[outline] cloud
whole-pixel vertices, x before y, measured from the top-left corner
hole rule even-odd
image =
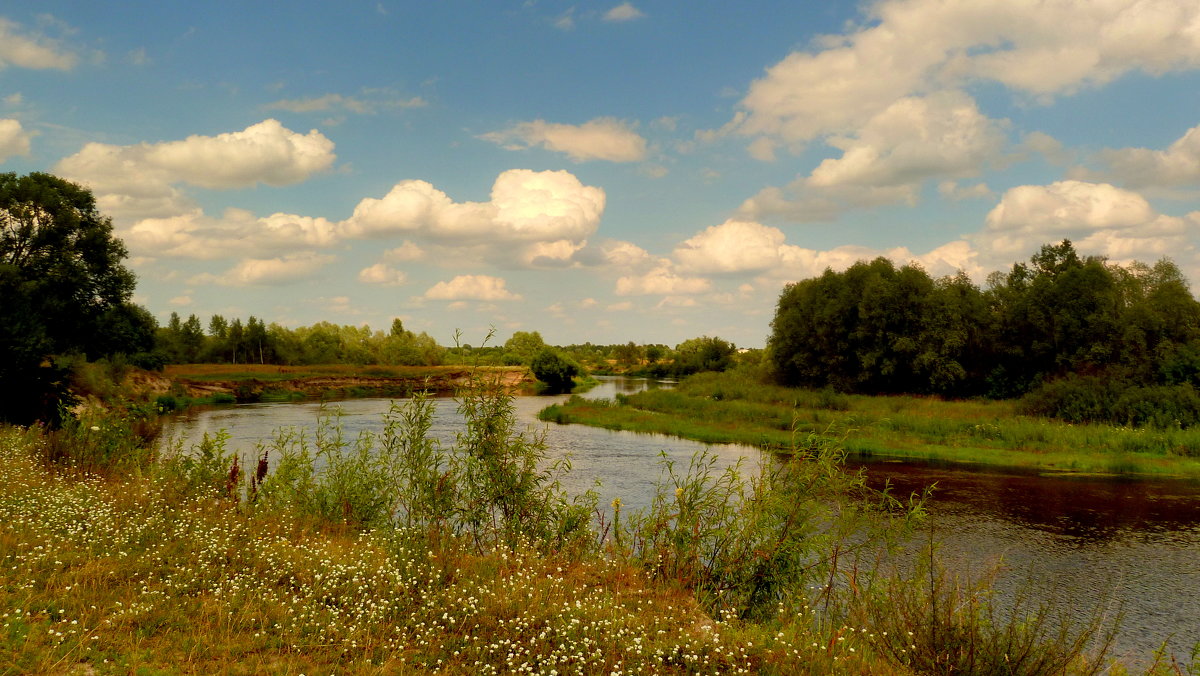
[[[75,54],[61,45],[59,41],[39,35],[23,35],[18,24],[0,17],[0,69],[10,66],[33,69],[47,69],[70,70],[77,64],[78,58]]]
[[[316,130],[301,134],[291,131],[274,119],[269,119],[239,131],[210,136],[193,135],[183,140],[122,146],[88,142],[79,152],[60,161],[54,169],[57,173],[86,184],[94,190],[102,207],[122,215],[170,215],[185,211],[190,204],[174,186],[183,183],[214,189],[243,188],[260,183],[275,186],[297,183],[331,167],[336,158],[333,142]]]
[[[1140,194],[1104,183],[1065,180],[1046,185],[1024,185],[1009,189],[986,217],[984,230],[974,238],[979,248],[1009,260],[1026,255],[1042,244],[1068,238],[1074,241],[1080,250],[1094,251],[1117,259],[1148,258],[1182,254],[1193,249],[1191,239],[1200,223],[1200,212],[1181,218],[1160,214]]]
[[[290,284],[310,278],[323,267],[334,260],[333,256],[303,253],[278,258],[260,259],[250,258],[241,261],[221,275],[202,274],[189,281],[195,284],[214,283],[229,286],[265,285],[269,286]]]
[[[575,21],[573,16],[574,12],[574,7],[569,7],[564,13],[552,20],[552,23],[557,29],[567,31],[572,30],[575,26]]]
[[[644,17],[646,15],[627,1],[614,7],[603,15],[604,21],[617,22],[628,21]]]
[[[358,203],[352,216],[342,224],[346,235],[358,237],[382,237],[400,234],[416,234],[433,239],[460,242],[550,242],[561,240],[580,242],[596,230],[605,206],[605,195],[603,189],[584,185],[573,175],[564,171],[537,172],[521,169],[502,172],[494,182],[490,201],[457,203],[427,181],[411,180],[398,183],[382,199],[366,198]]]
[[[0,119],[0,164],[10,157],[17,156],[25,156],[29,154],[31,146],[30,142],[33,134],[24,130],[20,122],[14,119]]]
[[[1200,125],[1190,129],[1165,150],[1154,150],[1143,148],[1109,149],[1102,152],[1098,158],[1107,167],[1101,174],[1132,188],[1194,186],[1200,185]]]
[[[699,274],[719,274],[761,272],[777,266],[781,263],[785,237],[783,231],[754,222],[735,220],[728,220],[720,225],[710,227],[678,245],[673,252],[674,259],[678,261],[682,269]]]
[[[642,275],[621,276],[616,282],[616,292],[618,296],[659,295],[687,295],[707,292],[711,287],[711,282],[704,278],[680,276],[667,261],[659,266]]]
[[[260,218],[245,210],[228,208],[220,219],[205,216],[200,209],[174,216],[145,218],[119,233],[133,252],[138,255],[201,259],[215,259],[237,256],[269,255],[282,252],[331,246],[337,241],[337,226],[326,219],[279,213]]]
[[[1006,141],[998,123],[981,114],[973,100],[961,92],[945,91],[925,97],[907,97],[899,99],[867,121],[855,135],[832,137],[826,143],[843,151],[841,158],[826,159],[810,174],[809,185],[816,186],[853,185],[876,186],[915,184],[926,178],[938,176],[968,176],[976,174],[988,160],[997,155]]]
[[[994,194],[986,184],[981,182],[970,186],[964,186],[955,181],[944,181],[938,184],[938,191],[944,198],[955,201],[974,199],[993,198]]]
[[[613,118],[597,118],[580,125],[549,123],[539,119],[529,122],[519,123],[508,129],[481,135],[482,138],[512,150],[521,150],[537,146],[553,151],[566,153],[573,161],[604,160],[615,162],[633,162],[645,159],[647,151],[647,142],[627,124]]]
[[[735,124],[739,133],[753,136],[768,135],[792,144],[854,130],[902,97],[956,87],[976,81],[997,82],[1024,95],[1043,98],[1104,84],[1135,70],[1155,75],[1200,66],[1200,41],[1196,38],[1200,17],[1200,4],[1183,0],[1116,0],[1081,4],[1072,0],[978,0],[974,2],[945,2],[941,0],[886,0],[871,7],[866,25],[818,40],[813,49],[793,52],[767,70],[766,75],[752,83],[741,103],[743,117]]]
[[[419,246],[411,242],[406,240],[400,246],[387,250],[383,254],[384,260],[390,262],[411,262],[421,260],[427,258],[427,253]]]
[[[448,282],[439,282],[425,292],[425,299],[458,301],[469,300],[492,301],[509,300],[518,300],[522,297],[507,290],[505,279],[484,275],[458,275]]]
[[[915,205],[918,198],[918,185],[912,184],[877,186],[847,184],[827,186],[813,186],[807,178],[801,178],[791,183],[783,189],[772,186],[763,189],[740,205],[737,213],[746,219],[762,219],[776,217],[795,222],[819,222],[836,220],[841,213],[849,209],[874,207],[900,203]]]
[[[382,110],[397,110],[423,107],[428,105],[427,101],[420,96],[405,98],[387,90],[365,90],[361,96],[345,96],[335,93],[313,97],[294,99],[283,99],[266,104],[264,108],[270,110],[282,110],[294,113],[331,112],[339,112],[361,114],[374,114]]]
[[[386,286],[398,286],[404,284],[407,280],[407,276],[404,272],[391,267],[383,263],[378,263],[360,271],[358,278],[359,281],[365,283]]]

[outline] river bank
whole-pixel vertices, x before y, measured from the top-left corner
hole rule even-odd
[[[511,392],[533,389],[535,381],[525,367],[445,365],[441,366],[327,365],[293,366],[242,364],[183,364],[167,366],[161,374],[142,372],[134,376],[137,385],[157,396],[169,396],[210,403],[218,403],[364,397],[404,397],[415,391],[425,391],[436,394],[452,394],[470,383],[472,378],[494,379]]]
[[[1054,472],[1200,477],[1200,430],[1133,428],[1102,425],[1073,425],[1016,414],[1014,402],[985,400],[947,401],[930,397],[895,396],[873,397],[769,386],[745,373],[700,373],[669,389],[660,389],[619,396],[613,402],[576,398],[547,408],[538,415],[543,421],[592,425],[609,429],[666,434],[709,443],[739,443],[781,452],[796,447],[810,434],[827,435],[840,439],[849,454],[867,457],[913,459],[1005,467],[1033,468]]]

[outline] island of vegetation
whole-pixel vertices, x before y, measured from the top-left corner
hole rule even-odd
[[[861,314],[852,335],[829,338],[854,355],[819,383],[807,354],[794,348],[820,298],[836,298],[843,309],[868,302],[849,281],[888,282],[929,310],[950,298],[987,299],[961,281],[922,282],[920,271],[873,262],[821,278],[848,289],[833,297],[806,281],[785,290],[766,357],[705,336],[677,346],[549,347],[533,332],[513,336],[504,346],[444,348],[395,324],[389,333],[322,324],[297,330],[250,320],[174,318],[164,327],[131,301],[135,278],[123,265],[125,250],[87,189],[46,174],[0,174],[0,625],[0,673],[477,673],[1072,674],[1129,673],[1107,654],[1114,626],[1100,615],[1084,621],[1057,616],[1036,602],[992,603],[988,587],[943,570],[931,544],[915,563],[891,565],[889,554],[924,528],[926,495],[899,496],[867,487],[863,474],[845,471],[839,435],[804,428],[799,403],[830,414],[852,409],[858,396],[909,391],[950,396],[1030,394],[1051,402],[1071,401],[1081,379],[1120,377],[1113,398],[1140,388],[1163,392],[1157,411],[1178,398],[1177,416],[1186,414],[1193,339],[1150,318],[1122,334],[1150,360],[1118,362],[1096,351],[1095,325],[1065,324],[1044,339],[1074,337],[1064,359],[1023,360],[1056,353],[1039,342],[1020,358],[1014,346],[961,337],[906,338],[885,315],[901,302]],[[771,423],[788,437],[761,440],[787,453],[759,469],[715,470],[713,455],[699,454],[686,468],[668,462],[650,507],[635,512],[563,491],[541,435],[520,427],[513,412],[513,376],[527,365],[548,388],[576,386],[585,366],[687,377],[677,394],[708,390],[700,416],[719,422],[722,410],[749,419],[765,376],[783,380],[774,393],[792,392],[788,418]],[[190,447],[162,450],[155,440],[161,415],[216,382],[232,400],[317,388],[314,378],[358,378],[409,381],[438,374],[460,386],[455,397],[466,424],[450,448],[431,437],[433,402],[421,387],[391,409],[376,434],[346,440],[334,416],[312,440],[283,433],[246,459],[227,449],[221,433]],[[1143,296],[1186,290],[1164,265],[1133,275]],[[1147,655],[1145,674],[1195,674],[1200,662]],[[1067,244],[1050,251],[1070,270],[1117,272],[1101,261],[1074,259]],[[987,370],[975,347],[996,348],[1002,360]],[[987,371],[987,391],[972,391],[973,376]],[[827,387],[806,393],[783,385]],[[1154,415],[1125,422],[1164,423]],[[925,323],[913,313],[903,326]]]

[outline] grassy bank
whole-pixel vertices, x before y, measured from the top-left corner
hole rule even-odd
[[[565,404],[549,407],[539,415],[544,420],[643,432],[664,433],[709,443],[740,443],[775,449],[789,449],[798,437],[813,433],[831,434],[843,439],[846,450],[855,454],[1035,468],[1057,471],[1200,476],[1200,429],[1159,429],[1067,424],[1016,414],[1013,401],[944,401],[936,398],[899,396],[873,397],[769,386],[742,372],[700,374],[685,380],[673,389],[651,390],[619,398],[613,403],[573,399]]]
[[[260,459],[238,460],[214,437],[183,455],[158,459],[140,449],[123,421],[91,419],[50,434],[0,427],[0,673],[216,673],[873,674],[972,673],[1093,674],[1108,666],[1101,653],[1085,658],[1098,627],[1060,628],[1044,612],[1019,606],[1009,615],[990,607],[986,588],[959,585],[932,570],[909,578],[867,571],[876,551],[920,526],[921,508],[866,488],[859,477],[840,471],[840,449],[827,439],[811,438],[797,449],[804,459],[755,474],[714,471],[711,458],[699,457],[688,467],[671,466],[650,509],[626,515],[614,501],[611,521],[596,525],[594,498],[564,496],[545,462],[544,442],[517,429],[509,395],[495,389],[466,394],[459,402],[469,422],[454,449],[443,449],[427,439],[433,405],[421,397],[391,412],[378,436],[343,440],[335,420],[327,421],[314,446],[283,434]],[[1156,673],[1185,673],[1164,663]]]

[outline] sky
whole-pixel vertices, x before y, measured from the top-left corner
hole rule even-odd
[[[623,2],[295,1],[284,3],[40,2],[0,2],[0,172],[50,172],[90,187],[129,252],[128,265],[140,278],[134,299],[164,322],[170,314],[259,318],[291,327],[325,321],[387,329],[394,318],[445,343],[481,343],[491,328],[500,343],[516,331],[539,331],[548,343],[676,343],[699,335],[718,336],[744,347],[762,347],[783,285],[879,256],[921,265],[935,277],[964,271],[977,282],[1067,237],[1081,253],[1123,263],[1172,258],[1195,284],[1200,276],[1200,8],[1195,0],[884,0],[880,2]]]

